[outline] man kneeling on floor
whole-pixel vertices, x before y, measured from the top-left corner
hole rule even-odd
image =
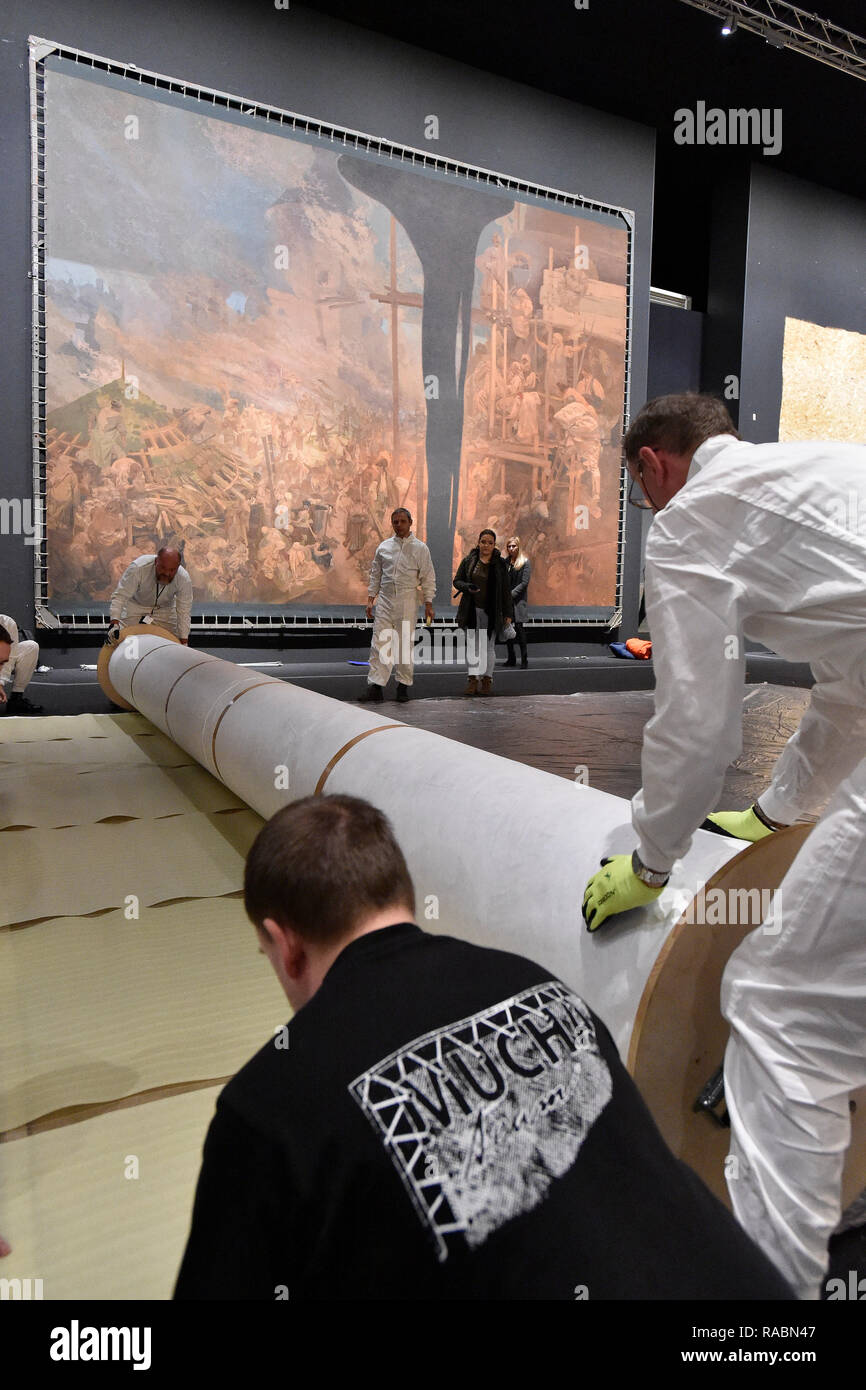
[[[306,798],[280,811],[258,834],[245,867],[245,907],[295,1014],[222,1091],[206,1140],[190,1233],[175,1292],[176,1299],[790,1299],[787,1284],[693,1173],[670,1154],[623,1066],[604,1025],[574,992],[530,960],[423,931],[414,921],[414,888],[385,815],[363,800],[338,795]]]
[[[19,715],[34,715],[43,713],[42,706],[33,704],[24,693],[37,667],[39,658],[39,646],[34,640],[19,640],[18,628],[13,618],[0,613],[0,714]]]

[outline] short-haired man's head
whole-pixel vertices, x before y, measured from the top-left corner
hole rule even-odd
[[[658,397],[646,403],[630,426],[623,441],[623,448],[628,465],[634,466],[638,463],[641,448],[663,449],[677,455],[691,456],[703,442],[714,435],[729,434],[740,437],[724,404],[713,396],[695,393],[684,393]]]
[[[403,507],[398,507],[392,512],[391,517],[392,523],[396,517],[403,516],[408,519],[409,523],[411,524],[413,519],[409,510]]]
[[[388,908],[405,909],[407,919],[415,916],[415,894],[407,866],[386,815],[365,800],[343,795],[305,797],[280,811],[261,829],[247,857],[244,882],[244,899],[247,915],[260,931],[266,917],[292,929],[314,945],[328,946],[350,936],[365,920]]]
[[[169,580],[174,578],[181,564],[181,554],[177,548],[163,546],[158,550],[155,563],[157,578]]]

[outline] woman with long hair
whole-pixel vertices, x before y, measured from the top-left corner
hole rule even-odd
[[[528,665],[526,640],[524,623],[528,615],[528,588],[531,576],[531,564],[528,557],[522,549],[519,537],[515,535],[509,538],[506,548],[507,576],[514,608],[514,622],[521,653],[521,665],[524,670]],[[506,666],[516,667],[515,641],[507,641],[508,655]]]
[[[479,533],[478,543],[462,561],[454,578],[454,587],[461,595],[457,616],[457,626],[468,633],[474,630],[477,645],[475,662],[470,661],[465,695],[491,695],[495,662],[495,642],[506,623],[513,619],[513,604],[505,562],[495,545],[496,535],[491,529],[484,529]]]

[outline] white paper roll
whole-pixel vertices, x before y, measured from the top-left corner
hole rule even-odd
[[[371,801],[389,816],[409,866],[417,893],[417,919],[423,927],[533,958],[576,990],[602,1016],[624,1056],[644,985],[665,939],[684,906],[712,874],[744,847],[743,842],[697,831],[689,855],[675,866],[668,888],[654,904],[625,916],[598,936],[587,933],[580,912],[585,885],[605,855],[632,851],[635,842],[629,802],[581,783],[575,783],[306,690],[150,635],[120,642],[108,665],[115,690],[266,819],[289,802],[316,792],[352,794]]]

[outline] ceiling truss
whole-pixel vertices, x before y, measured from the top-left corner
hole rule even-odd
[[[773,47],[789,49],[862,80],[866,80],[866,39],[782,0],[680,0],[685,4],[728,22],[735,20],[736,26],[762,37]]]

